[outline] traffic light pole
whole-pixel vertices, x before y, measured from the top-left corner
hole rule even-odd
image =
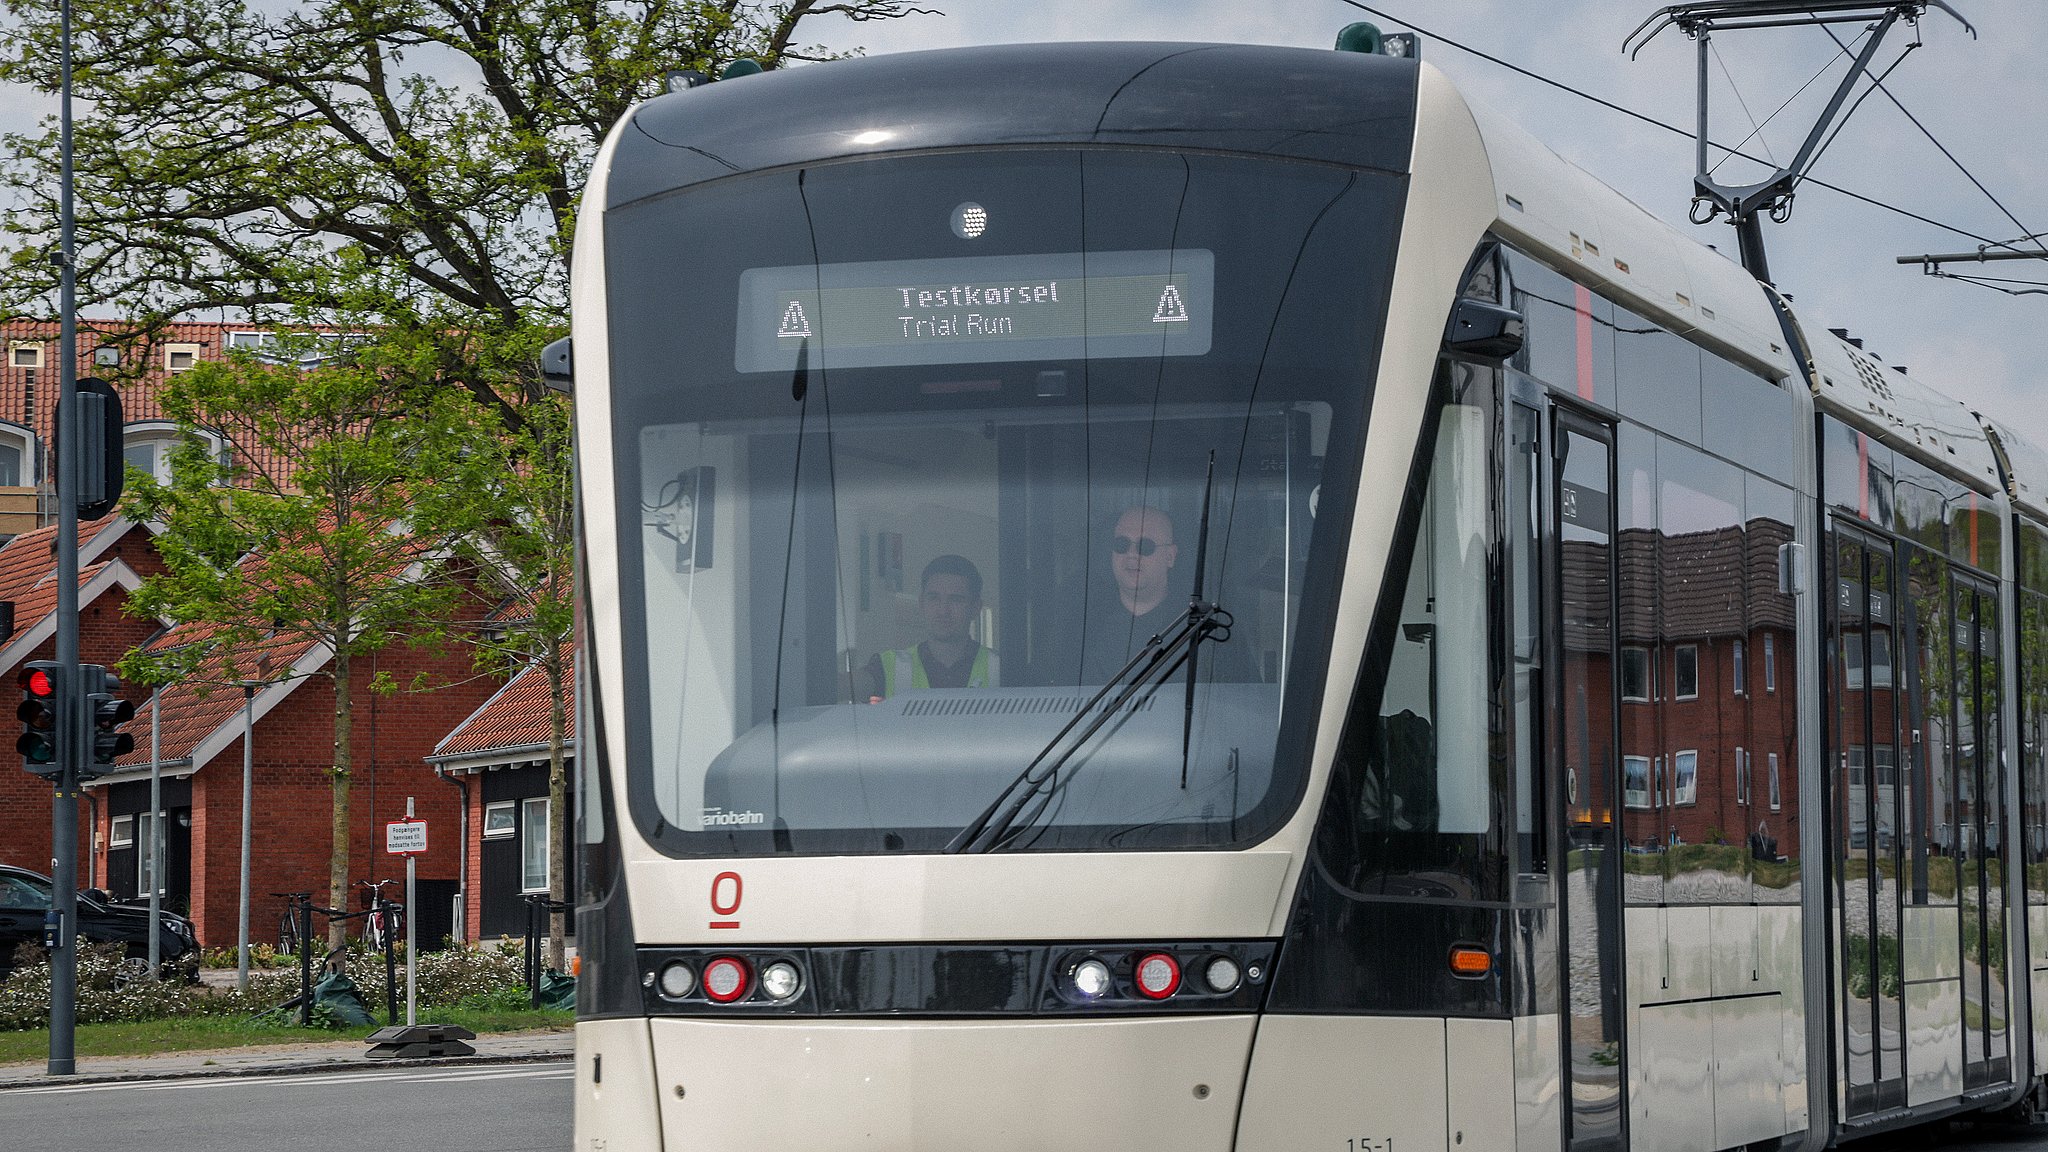
[[[72,6],[69,0],[60,3],[61,40],[60,157],[60,324],[58,429],[56,662],[71,671],[79,662],[77,505],[80,477],[80,433],[75,395],[77,353],[73,192],[71,74]],[[46,925],[51,963],[51,1010],[47,1073],[54,1076],[75,1074],[77,821],[81,763],[86,720],[75,675],[66,675],[59,695],[56,739],[58,774],[55,785],[52,831],[53,924]]]

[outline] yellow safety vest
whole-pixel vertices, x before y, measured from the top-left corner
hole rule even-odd
[[[926,668],[921,659],[921,645],[906,649],[885,651],[880,655],[884,678],[883,697],[893,697],[899,690],[900,668],[909,669],[909,689],[922,690],[931,688]],[[994,654],[987,646],[979,646],[971,665],[966,686],[970,688],[987,688],[997,684],[998,668]]]

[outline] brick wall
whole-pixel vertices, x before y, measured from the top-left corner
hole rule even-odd
[[[421,761],[497,687],[495,680],[471,679],[466,655],[458,649],[439,656],[411,654],[399,648],[382,656],[380,667],[405,683],[419,670],[454,688],[374,698],[359,690],[353,724],[354,771],[351,791],[350,880],[404,878],[403,860],[383,852],[383,824],[403,816],[407,796],[414,797],[416,814],[430,824],[430,852],[419,859],[418,878],[454,881],[458,873],[458,792]],[[308,890],[325,903],[332,827],[333,684],[322,676],[306,680],[256,725],[253,753],[256,818],[252,830],[252,938],[258,941],[274,938],[282,902],[269,893]],[[234,943],[238,893],[242,745],[238,738],[193,776],[192,904],[197,932],[209,947]],[[358,661],[358,685],[368,681],[370,663]],[[361,900],[352,892],[351,909]]]
[[[24,771],[11,748],[0,760],[0,862],[47,872],[51,864],[52,788],[47,782]],[[139,621],[126,614],[127,591],[115,586],[82,608],[80,624],[80,653],[84,662],[112,666],[130,649],[143,643],[159,630],[154,621]],[[79,871],[82,883],[89,868],[96,875],[104,875],[104,855],[90,859],[92,843],[88,804],[81,802]],[[151,547],[124,539],[119,546],[131,566],[160,565]],[[23,662],[55,659],[54,636],[28,655]],[[0,687],[10,713],[18,694],[10,669],[6,683]],[[18,723],[8,729],[8,745],[19,731]],[[102,841],[107,819],[104,810],[99,814]],[[139,700],[143,693],[132,689],[127,696]]]

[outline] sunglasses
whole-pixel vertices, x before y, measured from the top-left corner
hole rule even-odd
[[[1118,534],[1113,540],[1113,551],[1118,555],[1128,554],[1135,546],[1140,557],[1150,557],[1161,547],[1168,546],[1149,538],[1141,537],[1136,539]]]

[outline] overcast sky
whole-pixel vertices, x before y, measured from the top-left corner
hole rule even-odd
[[[1923,20],[1922,41],[1886,85],[2026,227],[2015,226],[1881,94],[1866,100],[1813,175],[1987,238],[2008,239],[2048,227],[2048,93],[2039,57],[2048,40],[2048,4],[2038,0],[1951,0],[1978,27],[1978,40],[1936,11]],[[1897,254],[1973,250],[1976,241],[1807,185],[1789,224],[1766,229],[1774,277],[1809,317],[1863,336],[1873,350],[1971,404],[2008,420],[2048,448],[2048,376],[2028,349],[2048,323],[2048,295],[2010,297],[1894,264]],[[808,24],[805,39],[872,54],[953,46],[1053,40],[1132,39],[1280,44],[1327,50],[1339,28],[1357,18],[1401,28],[1335,0],[922,0],[947,15],[859,25],[832,16]],[[1374,7],[1419,21],[1427,29],[1671,123],[1692,124],[1694,47],[1676,32],[1666,32],[1633,63],[1619,50],[1624,37],[1657,6],[1652,0],[1374,0]],[[1441,43],[1425,41],[1423,54],[1469,94],[1505,110],[1559,152],[1667,220],[1683,221],[1691,191],[1692,143],[1542,85]],[[1751,131],[1745,110],[1766,122],[1760,146],[1788,158],[1847,62],[1822,30],[1807,28],[1730,33],[1720,38],[1712,90],[1715,139],[1737,142]],[[0,128],[23,130],[55,103],[17,88],[0,90]],[[1983,265],[1986,273],[2048,280],[2048,261]],[[1692,230],[1703,241],[1733,251],[1732,230],[1718,223]],[[1889,38],[1879,64],[1890,63],[1912,34],[1902,27]],[[1828,71],[1774,120],[1767,117],[1825,67]],[[1730,182],[1757,176],[1730,167],[1719,175]]]
[[[1815,177],[1998,241],[2048,228],[2048,97],[2040,56],[2048,40],[2048,5],[2035,0],[1951,0],[1977,28],[1978,40],[1938,11],[1923,20],[1919,47],[1885,85],[2023,224],[2016,226],[1881,94],[1870,96],[1814,170]],[[2012,297],[1896,265],[1895,255],[1973,250],[1978,242],[1808,185],[1787,225],[1766,228],[1773,276],[1809,317],[1864,337],[1869,347],[1963,400],[2018,426],[2040,445],[2048,444],[2048,384],[2035,334],[2048,328],[2048,295]],[[888,24],[815,23],[812,39],[873,54],[950,46],[1072,39],[1134,39],[1277,44],[1328,49],[1339,29],[1356,18],[1404,28],[1331,0],[932,0],[949,14]],[[1693,123],[1694,44],[1667,30],[1633,63],[1619,50],[1624,37],[1658,4],[1598,0],[1373,0],[1373,6],[1447,37],[1652,116],[1689,127]],[[1692,143],[1549,88],[1443,44],[1425,41],[1423,54],[1468,93],[1511,114],[1551,147],[1666,220],[1683,223],[1692,189]],[[1743,107],[1763,120],[1833,60],[1833,68],[1763,129],[1762,141],[1780,161],[1789,158],[1848,63],[1822,30],[1803,28],[1729,33],[1719,38],[1711,92],[1714,139],[1733,143],[1751,132]],[[1988,274],[2048,280],[2048,261],[1982,265]],[[1734,251],[1733,229],[1719,223],[1691,230],[1703,241]],[[1892,32],[1878,58],[1881,69],[1913,38],[1904,26]],[[1725,183],[1760,176],[1731,167],[1719,173]]]

